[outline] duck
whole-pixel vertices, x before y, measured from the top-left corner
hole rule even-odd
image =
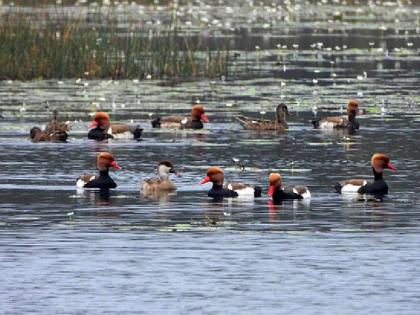
[[[241,183],[230,183],[224,186],[224,171],[220,167],[214,166],[208,169],[206,176],[202,179],[200,183],[201,185],[210,182],[214,183],[212,187],[208,192],[208,196],[214,199],[228,198],[241,197],[261,197],[262,189],[258,186],[252,186],[247,184]]]
[[[354,99],[348,102],[347,107],[347,119],[343,117],[337,116],[339,117],[327,117],[317,120],[312,120],[313,127],[316,129],[350,129],[354,130],[359,129],[359,124],[356,119],[356,115],[359,115],[363,112],[359,110],[359,102]]]
[[[185,129],[204,129],[204,123],[208,123],[210,121],[205,113],[204,105],[200,104],[195,104],[192,108],[190,117],[176,116],[158,117],[151,122],[153,128],[164,128]]]
[[[277,120],[257,119],[250,117],[245,116],[241,116],[235,117],[241,124],[245,129],[254,130],[275,130],[282,131],[288,129],[288,125],[287,123],[286,116],[290,116],[290,114],[287,107],[284,103],[280,103],[276,108],[276,112]]]
[[[374,182],[369,182],[364,179],[352,179],[340,181],[336,183],[335,188],[337,193],[349,193],[368,194],[378,196],[380,196],[388,194],[388,186],[383,177],[383,173],[385,169],[389,169],[394,172],[397,171],[396,167],[390,162],[390,158],[387,154],[381,153],[374,153],[371,159],[371,163],[372,169],[374,176]]]
[[[94,116],[92,121],[89,126],[88,138],[93,140],[100,141],[111,139],[133,139],[140,140],[143,130],[139,125],[117,124],[111,124],[110,120],[110,116],[105,112],[97,112]]]
[[[95,188],[106,189],[115,188],[118,186],[114,181],[109,175],[109,170],[111,167],[119,170],[123,169],[118,164],[111,152],[102,152],[97,155],[97,168],[99,172],[99,177],[91,174],[85,174],[81,176],[77,179],[76,186],[78,188]]]
[[[169,177],[171,173],[178,175],[176,176],[181,176],[175,170],[174,165],[169,161],[166,160],[159,162],[157,169],[158,174],[160,178],[154,178],[146,179],[140,183],[141,192],[145,193],[166,192],[176,191],[176,185],[171,181]]]
[[[272,199],[274,204],[281,204],[282,201],[288,199],[298,199],[298,200],[311,198],[311,194],[308,188],[305,186],[283,187],[282,184],[282,176],[278,173],[271,173],[269,176],[269,187],[268,194]]]
[[[47,124],[43,131],[40,127],[35,126],[30,129],[30,136],[31,140],[35,142],[46,141],[58,141],[65,142],[68,137],[68,131],[70,131],[70,126],[68,122],[60,122],[58,119],[58,111],[54,109],[53,114],[53,120]]]

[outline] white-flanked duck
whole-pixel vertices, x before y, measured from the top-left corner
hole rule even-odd
[[[201,180],[200,184],[204,184],[210,182],[214,183],[208,194],[209,197],[217,199],[227,197],[227,198],[232,197],[261,197],[261,188],[257,186],[252,186],[247,184],[239,183],[231,183],[224,186],[224,171],[219,167],[210,167],[205,178]]]
[[[337,193],[356,193],[361,194],[384,195],[388,194],[388,186],[383,177],[383,173],[385,169],[389,169],[394,172],[398,171],[397,170],[394,165],[390,162],[390,158],[385,154],[381,153],[377,153],[372,156],[371,160],[371,164],[374,176],[374,182],[369,182],[364,179],[354,179],[346,180],[338,182],[335,186]]]
[[[175,191],[176,187],[174,183],[170,180],[170,175],[171,173],[175,174],[179,177],[179,173],[176,172],[173,164],[169,161],[161,161],[158,165],[157,171],[160,178],[152,178],[142,181],[140,185],[142,193],[147,194],[147,193],[166,192]]]
[[[283,200],[292,199],[298,199],[298,200],[311,198],[311,194],[308,188],[304,186],[283,187],[282,182],[282,176],[278,173],[271,173],[269,177],[269,187],[268,194],[272,199],[274,204],[280,204]]]
[[[97,188],[104,189],[115,188],[118,186],[114,181],[109,175],[109,171],[110,167],[120,170],[121,168],[116,161],[111,153],[107,152],[100,152],[97,157],[97,168],[99,172],[99,177],[91,174],[85,174],[79,177],[75,185],[79,188]]]
[[[287,107],[284,103],[280,103],[276,109],[276,120],[258,119],[250,117],[245,116],[241,116],[235,117],[241,124],[245,129],[254,130],[276,130],[280,131],[285,130],[289,127],[288,126],[286,117],[291,115],[290,114]]]
[[[314,128],[325,129],[350,129],[352,130],[359,129],[359,124],[356,119],[356,116],[362,113],[359,109],[359,102],[356,100],[349,100],[347,107],[347,118],[343,117],[326,117],[319,120],[313,120],[312,123]]]
[[[153,128],[164,128],[185,129],[203,129],[203,122],[208,124],[209,120],[205,113],[204,106],[200,104],[195,104],[192,108],[190,117],[180,116],[175,116],[159,117],[155,119],[151,122]]]
[[[97,112],[89,126],[88,138],[94,140],[101,141],[109,139],[140,139],[143,129],[137,125],[119,124],[111,124],[109,115],[104,112]]]

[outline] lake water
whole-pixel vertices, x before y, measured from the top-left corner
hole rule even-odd
[[[320,21],[324,8],[292,25],[298,34],[292,37],[278,25],[267,30],[268,34],[277,34],[276,40],[266,42],[258,31],[247,47],[240,47],[241,33],[233,36],[239,56],[232,77],[167,84],[159,80],[133,81],[64,81],[0,82],[0,162],[0,310],[2,314],[121,314],[240,313],[273,314],[285,313],[312,314],[417,314],[420,306],[420,256],[417,249],[420,239],[420,212],[418,176],[420,153],[418,136],[420,128],[419,92],[420,74],[416,20],[418,7],[378,7],[378,16],[369,14],[371,7],[361,4],[360,20],[340,26],[346,31],[346,36],[328,33]],[[375,152],[387,152],[399,172],[384,172],[391,194],[382,201],[349,199],[336,194],[332,186],[337,180],[363,176],[371,178],[370,156]],[[242,181],[264,187],[263,197],[255,200],[227,200],[213,203],[206,195],[207,187],[198,184],[211,164],[224,168],[227,181]],[[96,109],[107,110],[114,121],[137,122],[144,128],[143,141],[115,141],[96,143],[86,140],[87,123]],[[119,186],[109,194],[75,190],[75,179],[85,171],[95,171],[95,155],[102,150],[112,151],[123,170],[110,173]],[[150,119],[158,115],[188,113],[192,99],[204,102],[211,121],[202,132],[170,132],[150,129]],[[360,130],[354,135],[313,131],[310,121],[315,116],[340,115],[349,98],[358,98],[368,113],[360,117]],[[155,175],[156,162],[169,158],[183,175],[174,179],[178,189],[174,195],[146,198],[139,193],[139,181]],[[274,107],[282,100],[291,110],[290,128],[286,133],[254,132],[243,130],[234,118],[240,114],[273,118]],[[289,201],[275,207],[271,206],[266,191],[270,171],[280,171],[286,184],[306,184],[314,196],[309,203]],[[61,117],[72,122],[69,143],[33,143],[27,139],[30,127],[47,122],[56,107]],[[310,48],[311,43],[321,42],[333,47],[338,42],[349,47],[348,51]],[[396,15],[404,15],[413,23],[403,25],[397,35],[394,28]],[[378,19],[390,29],[381,36],[373,27]],[[279,39],[291,42],[281,53],[276,47]],[[239,11],[237,23],[244,22],[245,11]],[[301,46],[295,49],[289,46],[298,40]],[[231,158],[240,158],[243,170]],[[345,9],[357,13],[357,5]],[[320,26],[307,31],[308,24]],[[378,51],[380,41],[386,49]],[[202,7],[203,12],[212,12],[210,8]],[[249,49],[260,44],[260,50]]]

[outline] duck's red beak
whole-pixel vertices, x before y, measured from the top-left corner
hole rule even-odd
[[[204,114],[202,114],[200,118],[200,120],[204,122],[205,123],[209,123],[209,121],[208,117]]]
[[[201,180],[200,185],[204,184],[210,181],[210,177],[208,176],[207,176]]]
[[[98,122],[94,120],[90,122],[88,127],[89,129],[96,128],[98,126]]]
[[[390,162],[389,162],[387,166],[387,168],[391,169],[391,171],[396,172],[397,170],[395,166]]]
[[[122,169],[121,166],[120,167],[116,161],[112,161],[110,164],[110,166],[118,170],[121,170]]]
[[[269,187],[268,194],[270,197],[274,194],[275,188],[275,186],[274,185],[270,185]]]

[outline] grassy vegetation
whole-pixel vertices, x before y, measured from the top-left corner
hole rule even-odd
[[[182,37],[178,35],[176,27],[169,25],[159,30],[153,29],[140,29],[134,26],[124,30],[119,29],[113,19],[109,19],[100,27],[93,27],[87,21],[74,19],[68,20],[53,21],[46,17],[41,17],[35,24],[32,16],[28,16],[22,13],[6,13],[1,16],[0,23],[0,79],[17,79],[22,80],[60,78],[78,78],[84,75],[90,78],[141,79],[149,75],[155,78],[204,77],[214,77],[227,74],[228,66],[228,51],[224,50],[212,51],[202,49],[199,44],[195,44],[187,37]]]

